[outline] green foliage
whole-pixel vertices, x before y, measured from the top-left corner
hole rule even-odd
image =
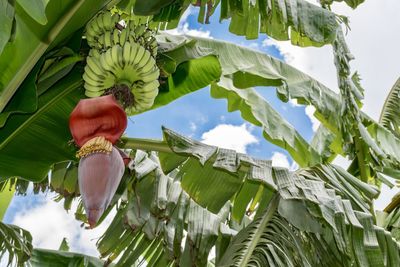
[[[77,68],[61,83],[59,83],[50,90],[47,91],[38,98],[38,108],[36,112],[32,114],[25,114],[14,117],[0,131],[0,182],[11,176],[19,176],[32,181],[40,181],[45,178],[52,165],[57,162],[74,159],[75,149],[68,141],[72,139],[67,127],[70,113],[80,99],[83,98],[83,90],[79,90],[82,84],[81,73]]]
[[[86,0],[74,1],[49,1],[39,0],[31,1],[19,0],[15,5],[14,1],[1,1],[7,6],[0,12],[6,12],[1,17],[7,18],[5,31],[1,31],[0,48],[5,48],[0,50],[0,72],[2,75],[0,78],[0,111],[3,111],[6,105],[38,61],[49,48],[53,48],[63,42],[76,31],[85,25],[90,18],[111,1],[90,1]],[[14,20],[13,31],[13,38],[8,38],[11,33],[9,24],[10,20]],[[27,101],[36,101],[35,96],[33,96]],[[15,13],[12,12],[15,7]],[[4,43],[10,40],[7,44]]]
[[[61,245],[59,251],[32,249],[30,233],[15,226],[0,223],[0,254],[9,253],[9,261],[28,262],[33,266],[102,266],[116,261],[119,266],[399,266],[399,245],[394,238],[399,238],[399,197],[395,198],[381,217],[374,218],[373,201],[379,194],[380,182],[391,184],[383,173],[400,180],[400,141],[398,133],[398,85],[394,86],[384,106],[379,124],[360,111],[363,95],[358,73],[352,74],[349,63],[352,57],[338,23],[342,19],[327,9],[333,0],[320,1],[322,8],[302,0],[242,1],[206,1],[172,0],[142,1],[123,0],[119,5],[126,18],[150,20],[150,27],[175,28],[182,14],[192,5],[199,8],[199,22],[204,23],[220,8],[220,19],[230,19],[230,32],[253,40],[262,32],[278,40],[289,40],[296,45],[303,46],[332,44],[339,82],[340,96],[311,77],[284,63],[258,51],[216,40],[185,36],[174,36],[159,31],[157,64],[161,70],[160,91],[152,108],[163,106],[185,95],[210,85],[212,97],[227,99],[228,111],[240,111],[244,120],[262,128],[266,140],[287,150],[301,168],[293,172],[272,166],[272,161],[256,159],[232,150],[206,145],[163,128],[164,141],[146,140],[123,137],[118,145],[131,150],[131,162],[109,206],[98,224],[115,208],[117,213],[109,227],[97,243],[99,252],[106,261],[68,251],[66,239]],[[69,143],[68,117],[77,102],[84,97],[82,85],[82,68],[87,51],[86,41],[82,41],[83,27],[90,17],[107,5],[115,5],[120,1],[65,1],[61,4],[45,0],[10,0],[0,4],[0,56],[0,116],[0,192],[11,184],[17,193],[24,194],[32,180],[35,193],[51,190],[58,193],[56,201],[64,200],[64,208],[70,211],[72,201],[79,197],[77,166],[74,146]],[[298,103],[316,107],[315,115],[322,123],[310,144],[251,87],[276,87],[278,98],[284,101],[295,98]],[[347,171],[330,163],[339,153],[354,160]],[[74,213],[77,219],[87,224],[82,202]],[[344,0],[355,9],[363,0]],[[208,262],[208,255],[215,246],[215,258]],[[9,195],[0,204],[4,210],[10,199]]]
[[[0,54],[1,54],[4,48],[7,43],[11,38],[12,30],[14,21],[15,7],[15,1],[2,1],[0,4],[1,9],[0,7],[1,12],[0,15],[2,19],[2,22],[0,26]]]
[[[365,0],[320,0],[321,4],[325,5],[329,5],[336,1],[337,2],[342,2],[344,1],[346,4],[354,9],[364,2]]]
[[[42,249],[35,249],[32,251],[32,255],[29,261],[29,264],[34,267],[62,267],[66,266],[73,267],[103,267],[105,263],[97,258],[89,256],[76,253],[61,251]],[[111,264],[110,267],[115,266]]]
[[[383,107],[381,113],[379,121],[384,127],[392,132],[398,138],[400,138],[400,117],[398,116],[400,108],[400,100],[399,102],[400,94],[400,79],[396,81],[396,82],[389,93],[386,99]]]
[[[377,188],[362,182],[339,167],[331,165],[321,165],[292,172],[266,164],[244,155],[202,144],[164,128],[164,136],[171,152],[166,157],[159,153],[159,158],[162,168],[175,183],[179,181],[189,196],[202,206],[220,213],[225,209],[226,203],[230,203],[234,211],[236,206],[247,207],[251,206],[252,199],[244,199],[241,192],[248,181],[264,186],[265,196],[259,200],[259,207],[255,215],[256,221],[244,228],[232,228],[239,231],[238,240],[229,244],[227,252],[223,250],[216,257],[232,264],[227,266],[245,266],[269,257],[264,253],[274,253],[270,250],[262,252],[255,248],[261,244],[264,226],[271,218],[265,219],[262,206],[271,203],[271,192],[278,192],[280,199],[277,209],[282,219],[275,219],[271,226],[274,230],[273,224],[284,224],[286,228],[282,235],[275,234],[273,240],[282,247],[286,254],[272,257],[267,262],[282,266],[303,264],[307,266],[307,261],[282,261],[282,257],[287,259],[294,258],[288,254],[304,253],[312,266],[319,264],[330,266],[348,266],[352,264],[359,266],[392,266],[398,260],[393,253],[398,250],[397,243],[390,238],[390,234],[382,229],[373,226],[373,218],[369,211],[372,201],[379,193]],[[157,170],[157,158],[153,153],[150,157],[138,151],[133,164],[138,182],[135,187],[134,203],[140,199],[140,205],[136,204],[125,211],[134,225],[126,229],[143,230],[149,242],[161,234],[160,220],[168,225],[170,218],[168,214],[172,185],[161,181],[165,178],[163,172]],[[293,231],[305,236],[303,240],[299,241],[294,250],[292,241],[285,241],[285,235]],[[241,209],[242,213],[228,220],[227,225],[237,225],[249,210]],[[124,147],[136,148],[136,144],[140,145],[143,141],[134,139],[125,139]],[[226,172],[229,176],[210,175],[213,169],[216,174],[219,170]],[[117,232],[114,227],[106,237],[120,239],[110,234]],[[166,153],[166,149],[159,143],[155,148]],[[196,175],[190,175],[192,169],[184,166],[195,166]],[[237,180],[236,185],[232,186],[233,176]],[[196,246],[190,250],[194,252],[201,247]],[[216,240],[222,240],[227,237],[223,235]],[[290,239],[296,240],[295,235],[291,235]],[[308,254],[311,250],[319,253]],[[153,192],[154,196],[149,196],[149,192]],[[241,238],[247,239],[247,245]],[[142,208],[149,206],[149,211]],[[133,199],[127,199],[129,204]],[[193,244],[203,244],[198,241]],[[241,259],[235,265],[236,259]],[[195,161],[199,162],[196,168]]]
[[[9,180],[0,185],[0,220],[2,220],[13,197],[15,191],[15,187],[12,185],[10,180]]]
[[[30,258],[32,249],[32,239],[31,234],[27,231],[14,225],[10,225],[0,222],[0,260],[8,253],[8,265],[10,265],[14,262],[15,263],[22,264]]]
[[[126,4],[127,1],[123,1],[123,8],[129,12],[131,7],[136,15],[145,16],[151,16],[155,25],[168,29],[175,28],[184,12],[191,4],[199,8],[198,22],[203,23],[209,23],[209,18],[219,6],[220,10],[220,21],[225,19],[230,20],[229,31],[234,34],[244,36],[248,39],[257,39],[260,32],[266,34],[277,40],[291,40],[292,44],[302,46],[321,46],[333,42],[339,25],[335,14],[327,10],[312,4],[304,0],[297,0],[251,1],[247,0],[239,1],[218,0],[204,1],[179,0],[169,6],[170,0],[160,0],[151,5],[144,1],[129,1],[131,4]],[[159,5],[155,9],[155,4]]]

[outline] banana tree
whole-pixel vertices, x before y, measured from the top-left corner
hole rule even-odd
[[[348,266],[399,266],[398,236],[393,229],[398,216],[393,213],[387,219],[390,223],[378,226],[372,200],[378,197],[381,183],[392,184],[385,176],[399,179],[400,141],[391,121],[397,121],[396,93],[389,97],[380,122],[376,122],[361,111],[363,91],[357,75],[352,73],[348,62],[352,58],[341,29],[344,19],[330,11],[329,6],[333,1],[321,1],[320,8],[303,0],[249,1],[124,1],[79,1],[58,6],[56,1],[36,1],[34,6],[23,1],[7,2],[2,16],[7,22],[0,31],[0,72],[5,74],[1,79],[0,173],[1,191],[11,187],[23,195],[32,182],[34,192],[55,191],[67,210],[75,198],[80,200],[76,213],[77,219],[94,227],[100,225],[112,209],[118,210],[112,222],[96,244],[102,259],[66,251],[66,245],[57,250],[32,249],[30,234],[19,227],[0,223],[0,247],[2,255],[8,253],[10,264],[14,260],[20,264],[26,261],[35,266],[102,266],[106,265],[129,266]],[[125,114],[132,116],[166,105],[181,97],[210,85],[211,98],[227,100],[228,111],[239,111],[244,120],[262,129],[266,140],[286,150],[299,165],[299,170],[293,171],[273,166],[271,160],[260,160],[235,151],[206,145],[163,127],[163,140],[138,139],[122,136]],[[230,32],[251,39],[263,32],[278,40],[291,40],[292,44],[302,46],[332,45],[337,69],[340,91],[338,95],[318,81],[285,63],[263,53],[230,43],[212,39],[173,35],[161,30],[175,28],[184,11],[192,5],[199,9],[199,22],[205,23],[219,10],[221,20],[230,18]],[[115,173],[115,187],[95,219],[91,216],[83,179],[91,174],[82,170],[85,161],[107,152],[115,156],[110,162],[121,161],[115,149],[122,151],[127,164],[119,177]],[[322,123],[311,142],[307,142],[253,87],[275,87],[279,99],[285,102],[293,98],[302,105],[312,105],[317,109],[315,115]],[[119,103],[105,116],[96,105],[79,106],[85,98],[99,99],[111,94]],[[338,154],[351,158],[353,164],[346,170],[331,163]],[[364,1],[344,1],[354,8]],[[24,55],[7,64],[16,51]],[[25,38],[32,35],[34,41],[28,45]],[[94,126],[88,125],[95,120],[102,121]],[[83,123],[75,126],[78,116]]]

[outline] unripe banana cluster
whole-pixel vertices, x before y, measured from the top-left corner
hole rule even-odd
[[[157,44],[153,31],[149,30],[145,24],[138,25],[128,20],[125,27],[117,23],[122,19],[118,14],[111,14],[111,12],[101,12],[88,23],[86,29],[86,36],[88,44],[91,48],[87,59],[87,63],[83,77],[85,84],[85,94],[89,97],[95,97],[100,96],[121,88],[128,89],[131,98],[129,101],[121,100],[125,106],[125,111],[129,115],[148,109],[153,105],[154,100],[158,93],[159,82],[158,80],[160,72],[156,64],[155,58],[157,51]]]

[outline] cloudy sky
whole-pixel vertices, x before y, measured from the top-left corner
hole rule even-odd
[[[209,144],[230,148],[261,158],[272,159],[274,165],[292,168],[296,167],[285,151],[269,143],[262,137],[261,129],[244,122],[238,112],[228,113],[225,100],[215,100],[210,97],[208,88],[204,88],[169,105],[131,118],[128,125],[127,136],[161,139],[161,125]],[[349,16],[351,29],[346,36],[350,49],[356,58],[352,64],[353,70],[360,72],[365,90],[365,104],[363,109],[374,118],[378,119],[383,102],[392,85],[400,75],[400,61],[399,52],[400,35],[396,32],[400,27],[400,19],[398,13],[400,6],[400,0],[368,0],[354,11],[341,4],[334,5],[333,12]],[[65,236],[69,240],[71,250],[96,255],[95,241],[105,229],[107,222],[94,230],[84,230],[74,218],[73,213],[67,214],[60,204],[51,200],[55,195],[47,194],[37,196],[15,197],[12,202],[4,219],[8,223],[14,223],[31,231],[34,239],[34,246],[57,249]],[[248,41],[244,38],[235,36],[229,33],[227,23],[218,24],[218,16],[213,17],[211,25],[197,25],[196,9],[192,8],[183,18],[176,32],[230,41],[262,51],[289,63],[319,80],[334,90],[338,91],[331,47],[315,48],[297,48],[286,42],[277,42],[262,36],[257,40]],[[270,88],[258,88],[257,90],[302,134],[305,139],[310,140],[319,122],[312,117],[312,107],[305,108],[291,103],[282,103],[276,97],[275,90]],[[384,187],[382,195],[376,203],[376,208],[381,209],[388,203],[394,191]],[[342,159],[336,162],[345,165],[347,161]]]

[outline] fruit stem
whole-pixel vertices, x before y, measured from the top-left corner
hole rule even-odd
[[[164,141],[145,139],[135,138],[121,137],[121,139],[120,139],[122,143],[123,144],[118,147],[124,148],[137,149],[149,151],[155,151],[169,153],[174,153],[170,148],[166,142]]]
[[[124,108],[127,108],[133,106],[134,102],[134,96],[130,90],[130,86],[122,82],[119,82],[119,83],[108,89],[107,88],[106,94],[110,94],[114,96],[120,103]]]

